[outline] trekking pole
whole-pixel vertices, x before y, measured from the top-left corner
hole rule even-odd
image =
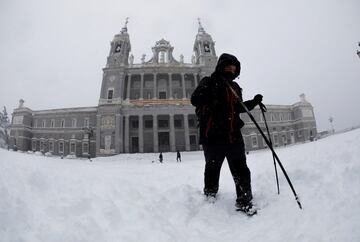
[[[265,115],[265,113],[267,110],[265,105],[261,103],[259,106],[260,106],[260,110],[261,110],[264,121],[268,136],[270,144],[272,145],[272,141],[271,140],[269,128],[267,122]],[[277,188],[278,194],[280,194],[279,183],[277,169],[276,160],[275,162],[275,157],[272,153],[274,165],[276,178]]]
[[[239,102],[257,128],[264,139],[266,143],[272,152],[282,171],[295,197],[295,199],[300,209],[302,209],[302,204],[301,206],[300,200],[297,194],[296,193],[294,188],[287,174],[285,169],[280,161],[280,160],[273,148],[271,144],[264,133],[261,129],[260,127],[253,116],[248,109],[236,92],[230,85],[231,84],[227,83],[228,86],[234,95],[238,98]]]

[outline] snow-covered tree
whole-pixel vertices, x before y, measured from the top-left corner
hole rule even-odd
[[[6,147],[8,143],[8,139],[10,123],[8,116],[8,115],[5,105],[2,112],[0,112],[0,147]]]

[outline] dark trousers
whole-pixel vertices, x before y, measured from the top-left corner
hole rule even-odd
[[[222,164],[225,158],[227,159],[232,176],[235,184],[237,197],[237,201],[242,202],[247,202],[251,201],[252,197],[251,186],[251,174],[248,166],[247,168],[245,151],[243,142],[239,144],[223,145],[203,145],[204,154],[206,163],[205,166],[204,180],[205,184],[204,191],[205,195],[214,195],[218,192],[219,184],[220,173]]]

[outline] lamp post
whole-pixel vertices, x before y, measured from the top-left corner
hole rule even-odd
[[[333,121],[334,121],[333,117],[329,117],[329,121],[331,125],[331,132],[334,133],[335,131],[334,132]]]
[[[90,142],[92,135],[93,137],[94,131],[92,127],[84,127],[81,129],[85,132],[83,133],[88,135],[88,158],[91,163],[92,159],[91,161],[90,145]]]

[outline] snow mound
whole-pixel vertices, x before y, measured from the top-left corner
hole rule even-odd
[[[355,130],[350,132],[333,136],[314,142],[277,149],[277,153],[286,169],[301,200],[304,209],[300,210],[288,185],[279,168],[281,194],[277,195],[272,157],[269,151],[261,151],[253,152],[248,155],[248,164],[251,171],[255,204],[260,208],[257,216],[249,218],[234,210],[235,189],[228,167],[225,162],[221,175],[219,197],[214,204],[207,203],[202,195],[204,159],[202,152],[182,152],[182,163],[176,163],[176,153],[163,153],[164,164],[150,162],[157,159],[158,154],[125,154],[111,157],[95,158],[92,163],[82,159],[64,159],[0,150],[0,241],[80,241],[169,242],[262,241],[315,241],[360,241],[360,130]]]

